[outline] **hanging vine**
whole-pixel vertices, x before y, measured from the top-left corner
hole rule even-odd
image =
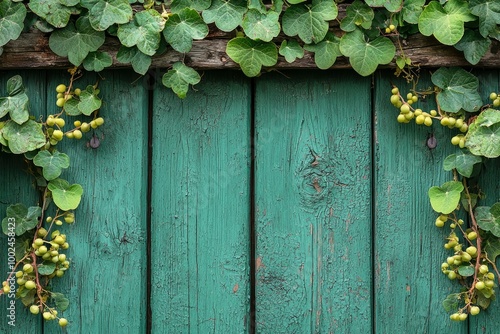
[[[9,294],[18,286],[16,294],[34,315],[42,312],[45,320],[57,319],[63,328],[68,320],[59,316],[69,302],[62,294],[50,290],[52,279],[62,276],[69,267],[69,261],[62,251],[70,247],[65,234],[57,229],[60,225],[72,223],[84,189],[61,178],[62,171],[70,166],[70,158],[56,149],[61,140],[78,140],[105,121],[98,115],[101,102],[97,85],[75,88],[74,82],[82,69],[99,72],[117,62],[128,64],[139,74],[145,75],[151,65],[153,56],[160,56],[169,48],[186,55],[192,48],[193,41],[206,39],[212,26],[232,36],[226,47],[227,54],[247,76],[254,77],[277,64],[279,57],[290,63],[302,59],[307,51],[313,53],[316,66],[321,69],[331,68],[340,57],[347,58],[352,68],[362,76],[369,76],[381,65],[396,63],[396,76],[402,75],[409,81],[417,81],[418,75],[412,60],[403,50],[402,45],[410,35],[433,36],[439,43],[459,49],[471,65],[476,65],[500,38],[500,3],[496,0],[357,0],[344,4],[329,0],[273,0],[178,0],[130,2],[126,0],[0,0],[0,63],[3,45],[21,37],[24,30],[37,29],[47,34],[50,48],[56,55],[67,58],[74,68],[68,85],[60,85],[56,88],[58,113],[36,121],[28,112],[29,99],[18,75],[7,81],[7,96],[0,99],[0,143],[4,152],[23,157],[42,197],[40,205],[11,204],[1,226],[11,245],[15,239],[15,264],[0,293]],[[401,112],[396,119],[402,123],[415,122],[429,127],[437,122],[458,132],[450,141],[459,147],[458,152],[444,159],[444,168],[453,172],[453,180],[429,190],[430,203],[439,216],[435,222],[438,227],[448,226],[451,230],[445,246],[451,253],[441,267],[442,272],[463,286],[462,290],[447,297],[443,304],[453,320],[463,320],[488,307],[494,296],[495,279],[500,279],[495,261],[500,252],[500,203],[487,207],[478,205],[482,195],[474,182],[483,160],[500,156],[500,98],[494,92],[485,106],[478,95],[478,79],[461,68],[443,68],[434,72],[432,79],[435,89],[428,92],[413,91],[404,96],[395,86],[389,101]],[[163,74],[162,83],[181,98],[186,97],[190,87],[200,82],[201,75],[183,61],[177,61]],[[436,96],[437,110],[424,111],[416,107],[421,96],[431,94]],[[116,40],[119,46],[114,55],[102,49],[106,39]],[[62,115],[78,118],[68,130]],[[460,211],[465,211],[470,219],[461,219]]]

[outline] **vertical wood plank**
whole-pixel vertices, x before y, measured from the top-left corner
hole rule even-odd
[[[346,71],[301,73],[297,71],[284,75],[267,75],[257,80],[256,95],[256,163],[255,176],[256,222],[256,333],[370,333],[372,321],[371,308],[372,300],[371,277],[371,137],[370,80]]]
[[[375,166],[375,306],[376,333],[466,333],[467,327],[466,323],[451,322],[441,303],[449,293],[455,292],[457,285],[440,272],[441,265],[448,255],[443,246],[448,230],[435,228],[434,222],[437,216],[432,210],[427,194],[429,187],[451,180],[451,174],[443,170],[442,165],[443,158],[455,150],[449,142],[452,131],[437,124],[430,128],[422,125],[408,124],[399,124],[396,120],[398,112],[389,102],[391,91],[391,82],[395,83],[405,95],[412,87],[402,80],[397,80],[392,73],[383,72],[376,75],[374,108],[376,113],[375,134],[376,155]],[[428,135],[433,132],[437,140],[437,147],[431,151],[426,145]],[[431,101],[421,101],[416,106],[428,111],[436,107]],[[431,85],[429,77],[423,74],[419,81],[419,87],[426,87]]]
[[[26,172],[26,165],[23,160],[22,156],[14,156],[0,151],[0,173],[2,180],[0,184],[0,221],[6,216],[6,209],[10,204],[21,203],[27,206],[33,206],[38,204],[38,194],[33,185],[33,179]],[[45,94],[45,71],[4,71],[0,72],[0,96],[7,96],[6,87],[7,80],[15,75],[22,75],[23,82],[30,100],[30,113],[36,117],[42,115],[45,111],[43,107],[46,103]],[[10,300],[7,295],[0,296],[0,333],[21,334],[41,333],[42,327],[40,318],[32,315],[24,306],[21,301],[16,300],[15,319],[15,327],[9,325],[7,316],[8,314],[7,308],[10,304]],[[8,253],[7,236],[3,234],[0,229],[0,281],[4,280],[8,277],[7,258]]]
[[[132,82],[137,76],[130,71],[111,71],[100,73],[98,77],[88,73],[74,84],[84,89],[87,84],[94,84],[98,78],[103,104],[100,114],[105,118],[105,125],[85,134],[81,140],[67,141],[61,149],[70,156],[72,166],[61,175],[71,183],[80,183],[85,191],[76,213],[75,225],[61,225],[60,230],[66,232],[70,246],[67,252],[71,262],[70,270],[54,287],[67,295],[70,305],[64,315],[70,322],[66,330],[71,333],[146,333],[146,297],[147,277],[146,244],[147,145],[148,93],[142,81]],[[56,98],[55,87],[60,83],[68,82],[69,76],[64,72],[55,72],[47,78],[47,112],[56,112],[55,102]],[[95,150],[86,145],[94,133],[100,140],[100,146]],[[45,333],[57,333],[57,323],[51,322],[45,324]],[[69,129],[75,117],[66,118]],[[90,120],[82,115],[81,120]]]
[[[249,294],[250,136],[250,82],[239,73],[231,72],[206,72],[201,83],[183,101],[162,86],[155,90],[153,128],[152,241],[152,301],[152,333],[246,333],[248,329]]]
[[[481,189],[486,196],[478,205],[483,205],[490,206],[500,201],[500,181],[499,183],[500,158],[486,160],[484,169],[479,177],[479,181]],[[469,332],[472,334],[496,333],[500,327],[500,319],[498,315],[500,312],[500,291],[497,286],[495,289],[496,300],[492,301],[487,310],[481,310],[480,314],[473,317],[469,317],[470,328]],[[483,103],[490,102],[489,98],[490,92],[500,92],[500,71],[474,71],[473,74],[479,77],[480,91]],[[500,261],[497,260],[497,266],[500,266]],[[495,281],[498,285],[498,280]]]

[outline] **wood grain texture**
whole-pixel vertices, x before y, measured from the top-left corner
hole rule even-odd
[[[256,152],[255,175],[256,226],[256,333],[369,333],[371,329],[372,278],[371,265],[371,138],[370,81],[345,70],[332,73],[304,72],[285,73],[289,78],[280,75],[258,78],[256,85]]]
[[[14,156],[0,151],[0,176],[3,180],[0,184],[0,222],[6,215],[6,209],[10,204],[21,203],[28,207],[38,205],[38,193],[33,185],[33,179],[25,172],[27,166],[24,162],[21,156]],[[36,116],[40,116],[44,112],[44,108],[38,108],[39,105],[45,105],[46,101],[45,90],[45,71],[30,72],[28,71],[6,71],[0,73],[0,96],[6,96],[6,83],[8,79],[18,74],[23,77],[23,82],[30,100],[31,113]],[[33,316],[20,300],[16,300],[16,316],[15,327],[8,326],[7,309],[10,301],[7,296],[3,295],[0,298],[0,333],[17,334],[35,334],[42,333],[42,324],[40,318]],[[0,281],[4,281],[8,277],[7,268],[8,254],[7,237],[0,230]]]
[[[169,67],[177,61],[182,61],[187,65],[200,70],[217,69],[239,69],[239,65],[233,62],[225,52],[227,43],[230,38],[234,37],[234,33],[223,33],[212,28],[208,38],[200,41],[194,41],[191,51],[185,54],[179,53],[170,48],[164,54],[153,57],[151,68],[162,68]],[[67,68],[72,66],[66,58],[57,56],[50,50],[47,36],[37,30],[21,34],[20,38],[7,44],[2,55],[0,55],[0,69],[45,68]],[[435,38],[419,35],[413,35],[401,42],[402,52],[411,59],[413,64],[423,67],[458,66],[473,66],[464,59],[463,53],[450,46],[441,45]],[[313,53],[306,51],[304,57],[289,64],[284,58],[280,56],[277,63],[273,68],[280,69],[316,69]],[[500,42],[494,40],[490,49],[475,67],[500,67]],[[130,68],[131,64],[124,64],[117,61],[116,57],[119,47],[118,40],[109,37],[100,49],[109,53],[113,58],[113,68]],[[350,68],[349,60],[344,57],[340,57],[331,68]],[[395,61],[382,67],[396,68]],[[275,40],[279,44],[285,37],[281,36]]]
[[[375,76],[374,108],[376,117],[375,128],[375,141],[376,149],[375,162],[375,246],[374,250],[375,264],[375,333],[466,333],[466,323],[451,322],[441,303],[449,293],[456,292],[459,288],[456,282],[452,282],[439,270],[448,255],[443,246],[448,230],[435,227],[434,223],[437,216],[432,210],[427,194],[429,187],[451,180],[451,173],[442,170],[442,159],[455,150],[449,142],[453,131],[436,124],[431,127],[419,126],[413,124],[400,124],[395,120],[399,112],[389,102],[391,91],[391,82],[396,84],[405,97],[412,87],[401,80],[396,80],[392,74],[382,72]],[[438,144],[432,152],[425,144],[430,133],[434,133]],[[436,107],[431,101],[422,101],[414,106],[428,111]],[[427,87],[430,83],[429,77],[423,74],[419,82],[419,87]]]
[[[161,88],[154,91],[153,139],[152,226],[152,296],[152,333],[248,333],[249,317],[250,185],[250,82],[239,73],[231,72],[208,73],[197,87],[195,92],[191,91],[185,100],[181,100],[169,91]]]
[[[480,186],[482,191],[486,196],[478,205],[483,205],[490,206],[500,201],[500,184],[499,180],[500,172],[500,159],[489,159],[485,161],[485,166],[479,177]],[[469,317],[469,325],[470,323],[469,333],[474,334],[493,334],[497,333],[500,326],[500,319],[498,315],[500,312],[500,306],[499,291],[496,287],[496,300],[492,301],[487,310],[481,310],[480,314],[474,317]],[[493,71],[477,71],[473,73],[478,76],[480,81],[480,91],[483,101],[490,101],[489,96],[491,92],[500,92],[500,70]],[[497,267],[500,266],[500,262],[497,258]],[[498,286],[498,279],[496,283]]]
[[[75,213],[75,225],[61,227],[67,234],[70,247],[67,252],[72,267],[60,281],[55,280],[54,287],[67,295],[71,305],[64,314],[70,322],[67,328],[67,333],[144,333],[146,329],[146,299],[147,283],[146,241],[147,145],[148,93],[145,87],[139,83],[133,84],[130,71],[111,71],[102,73],[99,80],[103,102],[101,114],[105,119],[105,124],[94,132],[101,142],[100,148],[92,149],[86,145],[94,131],[86,133],[80,141],[66,141],[62,150],[70,156],[71,166],[62,176],[72,183],[81,182],[84,192],[80,206]],[[47,112],[52,113],[57,111],[55,87],[62,82],[68,82],[70,76],[63,71],[47,73]],[[98,78],[88,74],[74,84],[84,89],[87,84],[95,84]],[[45,325],[45,333],[55,333],[59,331],[57,323],[50,322]],[[68,129],[75,118],[66,118]],[[80,119],[89,121],[83,115]]]

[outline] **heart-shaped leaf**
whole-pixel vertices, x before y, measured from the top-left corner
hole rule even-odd
[[[190,8],[186,8],[173,15],[171,15],[165,25],[163,32],[165,39],[176,51],[184,53],[189,52],[191,49],[193,40],[199,40],[205,38],[209,32],[208,27],[196,10]]]
[[[24,4],[18,2],[8,1],[0,1],[0,46],[7,44],[11,40],[16,40],[20,35],[24,27],[24,21],[27,12]]]
[[[247,12],[243,20],[242,26],[246,35],[250,38],[254,40],[260,40],[268,42],[272,40],[273,38],[278,36],[281,30],[279,22],[279,15],[277,12],[271,11],[263,13],[255,9],[252,9]]]
[[[102,102],[98,96],[99,90],[93,86],[89,84],[84,91],[82,91],[79,97],[80,101],[78,104],[78,110],[85,115],[89,116],[93,112],[97,110],[101,107]]]
[[[150,10],[142,11],[134,15],[134,20],[126,24],[119,26],[117,35],[123,45],[127,47],[137,46],[140,51],[150,56],[154,55],[160,44],[161,37],[160,33],[163,29],[165,25],[165,21],[157,11],[151,8]]]
[[[95,30],[100,31],[104,31],[114,24],[124,24],[130,21],[133,16],[133,12],[128,0],[100,0],[94,1],[92,6],[88,6],[90,23]]]
[[[500,156],[500,111],[493,109],[486,109],[478,116],[474,122],[470,124],[466,137],[466,147],[470,150],[472,154],[493,158]]]
[[[396,48],[389,38],[380,36],[371,41],[367,41],[366,37],[360,29],[357,29],[343,35],[340,42],[340,50],[342,54],[349,58],[349,61],[354,70],[363,76],[367,76],[371,74],[375,71],[379,64],[389,64],[394,57]]]
[[[44,261],[43,263],[38,266],[38,274],[43,275],[50,275],[54,272],[56,268],[56,264],[52,262]]]
[[[461,39],[464,33],[464,23],[467,22],[477,20],[470,12],[467,1],[461,0],[450,0],[443,6],[437,1],[431,1],[425,8],[419,18],[418,24],[419,30],[423,35],[428,36],[433,35],[440,43],[447,45],[454,45]]]
[[[486,37],[494,32],[497,28],[500,23],[500,2],[496,0],[470,0],[469,5],[471,13],[479,17],[479,28],[480,34],[484,37]]]
[[[444,161],[444,170],[450,171],[455,168],[459,174],[468,178],[470,177],[473,171],[474,165],[482,162],[482,157],[471,154],[465,150],[463,150],[458,153],[449,155]]]
[[[331,67],[335,62],[338,57],[343,56],[339,49],[340,39],[332,33],[327,33],[327,34],[324,40],[317,44],[304,45],[304,49],[315,53],[314,57],[315,63],[320,69],[327,69]]]
[[[143,75],[147,72],[152,62],[151,57],[143,53],[135,46],[131,48],[128,48],[124,46],[121,46],[118,52],[116,57],[119,62],[126,63],[131,63],[132,67],[136,73]]]
[[[475,215],[476,221],[479,227],[484,230],[490,232],[497,237],[500,237],[500,203],[496,203],[490,207],[477,207],[475,210]]]
[[[12,153],[19,154],[37,149],[45,145],[46,141],[45,136],[42,130],[42,125],[32,120],[29,120],[21,125],[9,120],[2,129],[3,136],[8,143],[8,146]]]
[[[45,179],[49,181],[58,178],[62,172],[62,169],[68,168],[70,163],[70,159],[66,154],[58,152],[56,150],[51,153],[46,150],[42,150],[37,153],[33,160],[34,164],[42,168],[43,175]]]
[[[304,50],[299,44],[296,40],[283,40],[280,46],[279,50],[279,54],[285,57],[285,60],[289,63],[290,63],[294,62],[297,58],[301,59],[304,55]]]
[[[479,86],[479,82],[477,77],[463,69],[458,67],[450,68],[441,67],[432,75],[431,79],[434,85],[438,86],[441,90],[437,97],[438,102],[442,110],[452,113],[458,112],[462,109],[471,112],[477,111],[482,104],[482,101],[478,91]]]
[[[342,30],[346,32],[353,31],[360,26],[366,29],[370,28],[372,24],[372,20],[374,19],[374,13],[373,9],[363,2],[359,0],[355,0],[351,5],[347,7],[346,12],[346,16],[342,20],[340,26]]]
[[[50,36],[49,41],[49,45],[52,51],[58,55],[64,57],[68,57],[69,61],[76,66],[80,65],[90,52],[95,52],[104,43],[105,37],[104,32],[94,30],[90,24],[88,17],[80,17],[76,22],[76,26],[71,22],[63,29],[54,31]]]
[[[461,194],[464,188],[462,183],[457,181],[451,181],[444,183],[441,187],[435,186],[430,188],[428,192],[432,208],[439,213],[448,214],[452,212],[456,209],[458,205],[460,200]]]
[[[83,193],[83,189],[81,185],[77,184],[70,185],[67,181],[59,178],[52,180],[48,183],[48,188],[52,194],[52,198],[56,206],[62,210],[65,211],[73,210],[77,208],[81,200],[81,197]]]
[[[112,65],[113,61],[111,56],[106,52],[96,51],[97,52],[92,52],[88,54],[88,56],[84,59],[83,64],[84,68],[88,71],[92,71],[99,72],[103,70],[103,69]]]
[[[476,65],[486,53],[490,49],[491,41],[489,38],[485,38],[481,36],[478,32],[468,29],[466,29],[464,35],[462,38],[455,46],[456,49],[464,52],[464,56],[469,63]]]
[[[403,2],[403,6],[401,10],[401,14],[403,18],[404,21],[409,23],[412,24],[416,24],[418,23],[418,19],[423,10],[426,1],[424,0],[406,0]]]
[[[262,66],[272,66],[276,64],[278,56],[276,45],[272,42],[255,41],[246,37],[236,37],[228,42],[226,49],[226,52],[231,59],[240,65],[241,68],[245,75],[249,77],[254,77],[260,74]]]
[[[22,124],[28,120],[29,116],[29,99],[25,92],[21,77],[18,75],[10,78],[7,82],[7,89],[9,96],[7,97],[0,98],[0,118],[4,116],[9,113],[12,120],[18,124]]]
[[[289,36],[294,36],[298,35],[306,44],[316,43],[324,39],[328,31],[329,25],[328,21],[334,20],[338,14],[338,10],[335,2],[324,0],[313,0],[311,4],[302,4],[292,5],[284,12],[282,19],[283,32]]]
[[[243,20],[243,16],[247,10],[247,2],[244,0],[213,0],[211,6],[207,9],[202,12],[203,19],[207,23],[214,23],[221,31],[229,32],[241,25]]]
[[[28,208],[22,204],[20,203],[8,206],[6,212],[6,217],[2,221],[2,229],[4,234],[8,234],[10,229],[14,224],[15,233],[17,237],[23,234],[27,231],[31,230],[36,227],[38,223],[38,219],[42,212],[41,208],[37,206],[33,206]]]
[[[54,27],[59,28],[65,27],[68,24],[70,17],[74,10],[70,7],[65,6],[58,0],[30,0],[28,5],[31,10],[37,15],[42,18]]]
[[[189,88],[189,84],[194,85],[198,83],[201,79],[200,75],[193,69],[187,66],[180,62],[173,63],[172,69],[165,73],[162,79],[162,83],[168,88],[170,88],[176,93],[179,98],[185,98]]]

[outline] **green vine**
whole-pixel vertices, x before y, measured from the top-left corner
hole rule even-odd
[[[20,76],[14,76],[7,81],[7,97],[0,98],[0,116],[4,119],[0,124],[0,143],[5,154],[11,154],[24,160],[28,173],[32,175],[40,197],[39,204],[29,207],[22,203],[11,204],[7,208],[6,216],[2,221],[2,232],[8,236],[9,275],[2,285],[1,294],[8,295],[11,300],[16,296],[34,315],[42,313],[44,320],[58,320],[60,326],[65,327],[69,321],[59,315],[68,307],[69,301],[63,294],[52,290],[51,279],[63,277],[71,265],[64,251],[70,247],[66,234],[59,230],[64,223],[70,225],[75,222],[75,210],[79,206],[84,189],[78,184],[71,184],[61,177],[62,172],[70,166],[70,157],[56,149],[64,138],[76,140],[83,138],[84,134],[102,125],[104,121],[98,114],[101,102],[97,85],[89,85],[84,90],[74,87],[74,82],[81,74],[76,68],[70,71],[72,75],[68,86],[61,84],[56,87],[57,100],[56,105],[62,109],[59,113],[36,120],[29,112],[29,99]],[[63,115],[88,118],[89,122],[75,120],[69,130]],[[90,145],[96,145],[92,136]]]
[[[28,98],[18,75],[7,82],[8,96],[0,99],[0,143],[4,151],[24,158],[41,194],[41,205],[28,207],[23,204],[11,204],[2,223],[3,232],[16,244],[16,264],[3,286],[3,294],[10,294],[14,274],[19,286],[16,294],[33,313],[43,312],[45,320],[56,319],[69,303],[64,296],[49,289],[51,279],[62,276],[70,266],[62,251],[68,247],[66,236],[54,227],[72,222],[83,191],[79,184],[72,184],[60,178],[61,171],[69,167],[69,157],[55,148],[62,139],[79,139],[104,121],[97,114],[101,104],[97,85],[80,89],[72,87],[80,72],[77,68],[98,72],[118,62],[130,65],[138,74],[145,75],[152,64],[152,57],[162,55],[169,47],[182,54],[190,52],[194,41],[206,39],[215,28],[229,35],[225,53],[250,77],[259,76],[264,67],[274,67],[280,57],[290,64],[304,57],[306,51],[313,53],[315,63],[319,69],[330,69],[340,57],[346,57],[354,70],[362,76],[369,76],[381,65],[396,63],[396,76],[402,75],[409,81],[418,80],[418,69],[402,48],[407,37],[416,34],[435,37],[439,43],[463,51],[465,59],[475,66],[487,52],[494,41],[500,41],[500,3],[496,0],[355,0],[345,4],[329,0],[272,0],[168,0],[164,2],[149,0],[0,0],[0,63],[3,45],[19,38],[24,30],[37,29],[49,36],[49,47],[57,56],[66,57],[75,66],[69,84],[57,86],[59,113],[37,121],[28,112]],[[462,150],[444,159],[444,169],[453,171],[453,180],[429,190],[432,208],[440,214],[435,224],[442,228],[448,221],[451,231],[445,247],[453,253],[442,266],[443,273],[465,286],[461,292],[449,296],[443,304],[455,320],[461,320],[486,308],[494,297],[494,278],[500,278],[494,261],[500,253],[500,203],[487,207],[476,205],[482,196],[476,185],[476,177],[485,158],[497,158],[500,154],[500,114],[496,108],[500,105],[500,98],[492,92],[490,105],[483,105],[478,93],[478,80],[471,74],[459,68],[441,68],[432,75],[434,89],[402,95],[395,86],[390,100],[400,111],[397,121],[430,126],[438,122],[459,132],[450,140]],[[190,87],[200,82],[201,75],[184,61],[177,61],[163,74],[162,83],[181,98],[186,97]],[[421,97],[435,94],[437,109],[426,112],[415,107]],[[89,122],[75,121],[70,130],[64,130],[63,113],[69,116],[88,116]],[[117,54],[104,51],[105,39],[118,41]],[[460,218],[462,210],[469,214],[467,222]],[[10,225],[9,216],[17,222],[14,228]],[[63,318],[58,318],[62,327],[68,322]],[[100,144],[91,138],[90,146]],[[431,136],[427,145],[435,146]]]
[[[460,68],[440,68],[432,74],[431,79],[435,89],[422,92],[414,91],[402,95],[398,87],[393,86],[390,101],[399,111],[397,122],[408,123],[412,121],[419,125],[430,126],[436,123],[456,131],[450,141],[452,145],[458,146],[457,152],[446,157],[443,162],[443,168],[447,171],[452,171],[453,179],[439,186],[432,186],[428,191],[431,207],[439,214],[434,224],[439,228],[450,227],[450,232],[443,247],[451,253],[441,265],[441,270],[450,280],[458,281],[462,288],[459,292],[448,295],[443,302],[443,306],[447,312],[451,312],[450,319],[457,321],[465,321],[469,315],[478,315],[481,309],[487,309],[495,297],[496,280],[500,283],[500,274],[495,262],[500,253],[500,202],[490,206],[478,206],[478,201],[484,197],[478,185],[479,176],[483,171],[483,163],[488,159],[499,158],[500,151],[500,98],[496,92],[490,93],[490,103],[483,105],[479,93],[479,80],[472,74]],[[419,100],[430,95],[435,95],[437,109],[426,111],[416,107]],[[436,145],[431,141],[428,146],[433,149]]]

